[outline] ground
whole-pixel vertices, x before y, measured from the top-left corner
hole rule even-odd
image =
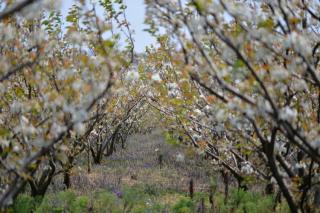
[[[85,168],[85,155],[80,159],[72,172],[72,187],[68,190],[64,190],[61,177],[56,178],[45,197],[41,203],[36,199],[32,199],[27,193],[19,197],[13,209],[16,212],[28,212],[32,211],[39,212],[160,212],[235,212],[273,212],[273,198],[254,193],[250,193],[232,189],[228,202],[224,203],[223,187],[218,178],[217,171],[211,163],[195,152],[193,148],[184,146],[179,146],[166,143],[162,132],[159,130],[147,135],[137,135],[130,137],[124,149],[118,147],[115,154],[107,158],[99,165],[93,165],[90,174]],[[209,202],[210,188],[217,188],[213,197],[214,205]],[[194,186],[194,195],[191,200],[189,191],[191,178]],[[282,212],[286,211],[286,207],[279,206],[275,211]],[[158,158],[162,155],[163,162],[161,166]]]

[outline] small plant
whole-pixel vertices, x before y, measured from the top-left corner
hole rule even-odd
[[[195,212],[195,205],[192,201],[191,199],[184,198],[182,199],[181,199],[178,203],[174,205],[172,209],[174,213],[190,213]]]
[[[159,189],[157,189],[157,187],[153,185],[149,184],[146,184],[144,187],[144,193],[145,193],[152,196],[158,196],[159,194]]]

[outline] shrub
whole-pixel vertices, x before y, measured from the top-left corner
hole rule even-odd
[[[72,206],[71,211],[74,213],[79,213],[86,212],[88,208],[89,201],[88,197],[84,196],[79,196],[81,197],[77,197],[75,201],[72,203],[71,208]]]
[[[135,186],[131,187],[125,187],[123,190],[123,199],[125,203],[132,204],[132,205],[137,204],[143,202],[143,199],[146,198],[146,195],[144,191],[143,187]]]
[[[134,209],[133,213],[154,213],[167,212],[166,210],[165,212],[166,208],[164,205],[158,204],[154,204],[150,206],[142,206],[138,208]]]
[[[226,204],[225,204],[221,202],[218,206],[220,210],[220,212],[228,212],[233,211],[241,213],[248,213],[263,212],[261,213],[273,212],[273,198],[270,196],[262,196],[261,194],[252,192],[245,191],[241,189],[237,189],[232,192],[229,199]]]
[[[147,183],[144,187],[144,193],[145,193],[152,196],[159,196],[160,193],[158,188],[154,185],[148,184]]]
[[[174,213],[190,213],[195,212],[195,205],[192,201],[192,200],[184,198],[182,199],[178,202],[178,203],[174,205],[172,209]]]
[[[76,195],[71,191],[63,191],[56,194],[51,194],[45,197],[42,202],[40,206],[37,208],[35,212],[43,213],[50,212],[74,212],[72,211],[73,207],[73,204],[76,200]]]
[[[36,207],[38,203],[39,198],[34,198],[30,196],[25,194],[22,194],[18,196],[14,203],[13,208],[13,212],[25,213],[29,213],[33,212]]]
[[[112,209],[112,212],[115,213],[121,212],[120,208],[121,204],[120,200],[113,194],[109,192],[99,192],[101,193],[97,193],[94,199],[93,204],[93,211],[99,213],[103,213],[107,211],[105,210]]]

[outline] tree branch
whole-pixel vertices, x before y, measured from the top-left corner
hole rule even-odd
[[[14,5],[10,7],[5,9],[5,10],[0,13],[0,22],[3,19],[8,18],[14,14],[21,11],[23,9],[29,5],[39,0],[26,0],[24,1],[15,3]]]

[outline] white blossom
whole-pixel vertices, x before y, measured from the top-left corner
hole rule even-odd
[[[180,153],[177,153],[176,157],[176,161],[179,162],[184,162],[185,161],[185,157],[182,153],[178,152]]]
[[[168,96],[171,98],[176,98],[180,96],[180,94],[181,96],[180,91],[174,90],[172,90],[168,92]]]
[[[151,79],[156,82],[160,82],[161,81],[161,77],[160,77],[159,73],[154,73],[156,74],[153,74]]]
[[[19,153],[18,152],[20,151],[20,147],[16,145],[13,147],[13,152]]]
[[[95,130],[97,129],[95,129],[91,131],[90,134],[91,136],[95,137],[99,135],[97,131]]]
[[[213,111],[213,107],[208,105],[207,104],[204,108],[204,112],[206,112],[208,114],[212,112]]]
[[[81,81],[79,80],[77,80],[72,83],[72,88],[75,90],[80,90],[82,86],[83,86]]]
[[[296,79],[292,82],[292,86],[295,91],[303,91],[308,89],[307,85],[305,81],[301,79]]]
[[[194,110],[195,115],[200,116],[204,115],[203,114],[203,112],[201,110],[197,109]]]
[[[0,139],[0,145],[4,148],[5,148],[9,147],[10,143],[9,141],[4,139]]]
[[[71,32],[68,36],[68,39],[69,37],[71,43],[77,44],[81,45],[82,44],[84,40],[88,39],[88,35],[86,33],[77,31],[75,31]]]
[[[286,107],[280,110],[279,114],[279,118],[283,120],[291,122],[295,121],[295,120],[297,116],[297,112],[296,110],[291,108],[287,106]]]
[[[284,143],[279,143],[281,142],[276,141],[274,147],[275,154],[276,153],[280,153],[281,154],[285,153],[287,149],[286,148]]]
[[[10,111],[13,113],[17,113],[21,111],[23,106],[23,104],[21,104],[21,103],[17,101],[13,101],[11,105],[10,106]]]
[[[192,137],[195,141],[201,140],[201,136],[197,134],[193,134]]]
[[[167,86],[169,90],[173,90],[178,89],[178,85],[175,83],[168,83]]]
[[[249,107],[245,109],[245,111],[246,115],[250,118],[253,118],[255,114],[255,111],[251,108]]]
[[[305,169],[307,167],[305,163],[301,162],[297,163],[296,163],[294,167],[296,169]]]
[[[10,40],[14,39],[16,34],[17,34],[16,28],[15,28],[10,24],[4,25],[2,22],[0,25],[0,29],[4,32],[6,33],[2,36],[3,42],[8,42]]]
[[[54,122],[51,127],[50,132],[53,136],[53,137],[57,137],[62,133],[67,130],[66,126],[61,125],[55,122]]]
[[[241,172],[245,174],[252,174],[254,171],[252,167],[249,163],[250,162],[242,162],[241,165]]]
[[[278,80],[280,81],[286,79],[289,75],[288,71],[282,67],[278,66],[276,67],[272,70],[272,73],[271,73],[274,80]]]
[[[78,135],[82,135],[85,134],[86,130],[86,129],[85,125],[81,122],[79,122],[74,125],[74,129]]]
[[[311,53],[311,48],[307,39],[306,40],[306,36],[298,34],[296,31],[292,31],[294,32],[290,33],[286,40],[285,39],[284,46],[287,48],[294,48],[296,51],[305,55],[309,53]]]
[[[236,102],[232,101],[230,101],[227,106],[230,110],[234,110],[238,108],[238,104]]]
[[[136,71],[131,71],[127,72],[125,76],[125,80],[130,82],[133,81],[139,80],[140,76],[138,72]]]
[[[82,122],[87,119],[88,115],[87,111],[84,109],[78,109],[74,106],[70,105],[64,105],[63,108],[64,112],[71,113],[72,115],[72,121],[75,122]]]
[[[215,115],[215,117],[218,122],[222,122],[226,120],[226,114],[225,110],[221,109],[219,110],[218,111]]]

